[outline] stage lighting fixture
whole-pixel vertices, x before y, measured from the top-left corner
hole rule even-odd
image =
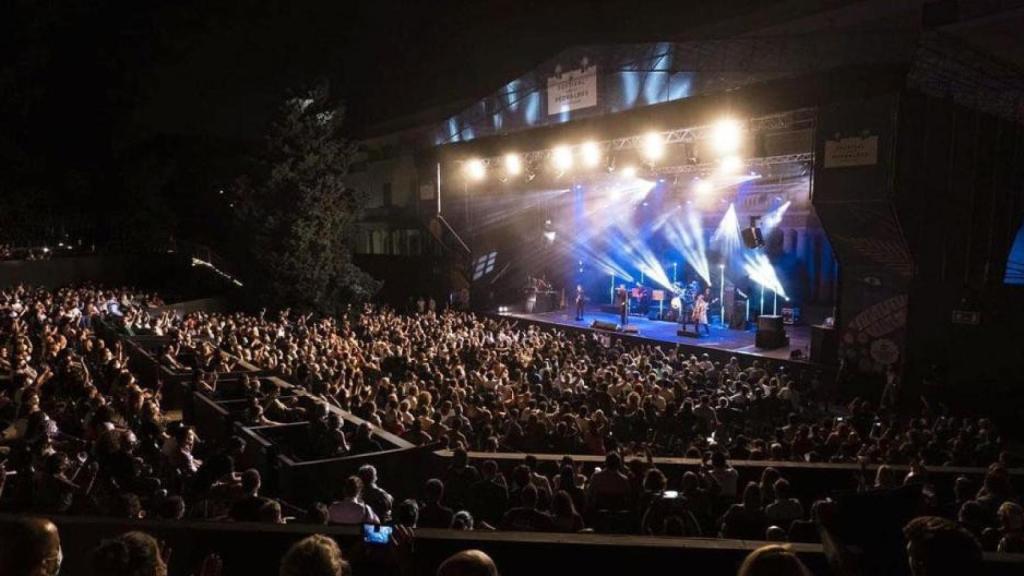
[[[522,170],[522,162],[519,156],[513,153],[510,153],[505,156],[505,169],[507,174],[511,176],[516,176],[520,174]]]
[[[636,177],[637,171],[635,167],[631,165],[628,165],[623,168],[621,172],[622,176],[626,178],[632,178]]]
[[[583,163],[586,167],[591,168],[598,166],[601,160],[601,151],[596,142],[588,141],[581,146],[581,154]]]
[[[483,161],[478,159],[474,159],[467,162],[464,167],[466,176],[471,180],[478,181],[483,179],[486,175],[486,167]]]
[[[739,150],[742,139],[742,128],[739,122],[734,119],[726,118],[718,121],[714,126],[712,132],[712,143],[715,151],[721,154],[732,154]]]
[[[665,150],[665,144],[663,136],[656,132],[650,132],[645,135],[642,140],[642,150],[644,155],[648,160],[653,161],[659,160],[663,157]]]
[[[737,156],[727,156],[722,159],[720,166],[721,172],[725,174],[734,174],[742,168],[742,160]]]
[[[562,172],[569,170],[572,167],[573,161],[571,149],[566,146],[558,146],[552,150],[552,161],[555,168]]]
[[[713,186],[711,181],[705,179],[701,179],[697,181],[695,188],[696,193],[701,196],[705,196],[713,191]]]

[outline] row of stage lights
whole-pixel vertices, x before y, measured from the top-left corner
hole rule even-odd
[[[714,123],[711,132],[712,147],[719,156],[719,170],[726,175],[737,172],[742,168],[743,162],[737,154],[742,144],[743,136],[743,128],[740,122],[730,118],[726,118]],[[551,165],[560,175],[572,170],[578,159],[581,166],[587,169],[593,169],[601,164],[603,157],[602,145],[595,141],[587,141],[578,146],[559,145],[552,149],[550,156]],[[658,132],[649,132],[640,139],[640,148],[643,158],[653,165],[664,157],[666,149],[665,135]],[[487,176],[488,165],[483,159],[475,158],[464,162],[463,168],[466,178],[471,181],[481,181]],[[517,153],[508,153],[503,158],[504,176],[509,177],[516,177],[522,174],[524,170],[523,158]],[[620,173],[627,178],[635,177],[638,169],[633,165],[625,165]],[[712,188],[711,183],[703,179],[698,185],[698,193],[710,192]]]

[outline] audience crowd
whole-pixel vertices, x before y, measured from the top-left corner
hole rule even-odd
[[[925,402],[914,416],[899,415],[859,397],[839,406],[832,384],[820,373],[761,361],[720,363],[670,347],[631,344],[454,311],[405,314],[368,305],[337,318],[317,318],[285,310],[278,314],[157,313],[158,298],[128,289],[14,287],[0,293],[0,509],[41,514],[85,513],[130,518],[213,518],[242,521],[354,524],[387,522],[409,527],[566,532],[588,531],[806,542],[819,541],[820,503],[797,499],[783,467],[767,467],[759,481],[741,485],[730,460],[860,463],[860,491],[916,490],[920,513],[992,551],[1024,552],[1024,515],[1011,482],[1005,440],[990,420],[945,415]],[[165,413],[161,385],[142,386],[130,368],[120,339],[99,337],[100,325],[125,333],[169,336],[157,359],[168,368],[190,373],[195,390],[216,396],[221,376],[245,361],[305,389],[305,397],[286,397],[257,378],[242,378],[248,424],[309,421],[309,455],[320,458],[380,451],[373,426],[415,443],[453,450],[452,464],[442,477],[426,479],[419,494],[390,495],[372,465],[340,483],[336,501],[299,509],[266,493],[258,470],[235,470],[234,462],[246,446],[237,436],[219,446],[207,445],[177,414]],[[936,499],[929,488],[928,469],[944,466],[988,466],[983,482],[957,477],[954,502]],[[566,454],[558,466],[542,465],[531,455],[505,473],[494,458],[469,459],[469,451]],[[128,562],[124,554],[153,559],[143,535],[134,535],[97,557],[97,562]],[[303,541],[285,557],[280,573],[294,553],[297,562],[328,561],[334,553],[325,541]],[[653,461],[663,455],[694,457],[704,464],[670,479]],[[603,455],[603,465],[588,473],[571,455]],[[350,412],[368,423],[351,430],[331,407]],[[908,474],[897,473],[894,465],[910,465]]]

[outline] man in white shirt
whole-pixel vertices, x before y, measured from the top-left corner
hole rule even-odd
[[[371,507],[365,504],[361,499],[363,483],[358,476],[350,476],[344,481],[342,499],[331,504],[328,513],[331,524],[342,524],[351,525],[367,523],[372,524],[379,524],[379,519]]]

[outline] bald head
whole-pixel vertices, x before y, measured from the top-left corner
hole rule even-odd
[[[23,518],[0,526],[0,574],[14,576],[42,576],[54,573],[55,569],[59,565],[60,547],[60,540],[57,528],[51,521],[41,518]]]
[[[485,552],[478,550],[466,550],[454,554],[442,563],[437,572],[437,576],[499,576],[497,568],[492,559]]]

